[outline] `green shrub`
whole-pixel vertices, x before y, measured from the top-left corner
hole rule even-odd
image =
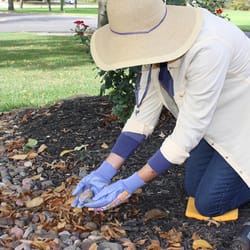
[[[231,4],[230,3],[230,8],[236,10],[250,10],[250,0],[233,0]]]
[[[205,8],[207,9],[214,14],[219,16],[223,17],[222,12],[223,14],[222,8],[223,8],[225,4],[225,0],[189,0],[188,3],[193,6]]]
[[[110,99],[113,104],[112,113],[119,118],[122,122],[126,122],[126,121],[130,116],[135,103],[134,96],[134,89],[137,76],[140,67],[130,67],[128,68],[120,69],[113,71],[106,71],[100,70],[98,74],[100,77],[102,85],[101,88],[101,95],[102,95],[108,92]]]

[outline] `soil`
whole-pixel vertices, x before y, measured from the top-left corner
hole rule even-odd
[[[120,132],[123,125],[111,113],[112,106],[107,97],[91,97],[86,96],[72,99],[59,101],[53,106],[34,109],[29,108],[0,115],[10,121],[7,125],[7,129],[13,129],[13,133],[8,135],[3,144],[16,138],[35,139],[41,144],[45,144],[48,148],[36,158],[35,165],[43,168],[42,177],[52,181],[52,186],[57,187],[69,177],[73,175],[77,178],[85,172],[85,174],[98,167],[110,150]],[[116,209],[103,213],[99,226],[107,222],[119,222],[122,228],[126,231],[127,237],[133,242],[138,242],[146,238],[145,244],[137,245],[137,249],[146,249],[152,240],[159,240],[162,249],[166,249],[169,243],[162,237],[162,233],[171,230],[175,230],[182,233],[181,248],[170,248],[174,249],[192,249],[192,235],[197,234],[212,245],[216,250],[226,250],[231,249],[231,244],[241,228],[243,223],[249,220],[250,210],[250,203],[239,209],[239,219],[235,221],[223,222],[201,221],[185,217],[187,198],[183,185],[184,173],[184,166],[175,166],[167,172],[142,188],[141,192],[131,197],[128,202]],[[140,168],[146,161],[159,147],[164,139],[173,129],[176,120],[164,109],[159,123],[153,134],[143,144],[121,169],[116,179],[127,177]],[[146,219],[147,212],[157,209],[163,213]],[[60,169],[51,167],[54,162],[63,162],[65,167]],[[74,149],[78,146],[82,146],[82,148],[60,156],[64,150]],[[31,168],[29,175],[34,175]],[[6,158],[6,153],[1,155]]]

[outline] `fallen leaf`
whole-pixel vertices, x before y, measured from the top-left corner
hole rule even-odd
[[[37,153],[39,154],[46,150],[47,148],[48,147],[44,144],[43,144],[38,148]]]
[[[25,141],[24,138],[19,138],[19,139],[12,141],[11,141],[8,143],[7,144],[5,147],[6,150],[10,152],[11,151],[14,149],[15,149],[23,147],[24,141]]]
[[[150,250],[162,250],[162,249],[160,245],[160,241],[158,240],[151,240],[151,244],[145,249]]]
[[[127,248],[125,249],[127,250],[136,250],[136,245],[132,242],[128,241],[126,242],[125,242],[121,245]]]
[[[27,159],[35,159],[38,155],[36,152],[30,151],[29,151],[27,155]]]
[[[220,223],[218,221],[211,219],[209,219],[207,224],[210,228],[211,225],[215,225],[217,228],[220,227]]]
[[[73,152],[74,152],[74,149],[69,149],[71,150],[63,150],[60,154],[61,157],[65,155],[66,154]]]
[[[115,227],[112,227],[108,225],[103,225],[101,228],[101,234],[105,239],[109,240],[113,238],[114,239],[118,239],[122,237],[120,236],[125,236],[126,234],[125,230]]]
[[[27,154],[20,154],[18,155],[14,155],[8,158],[15,160],[25,160],[27,158]]]
[[[76,151],[79,151],[83,149],[84,148],[86,150],[88,146],[88,144],[83,144],[83,145],[75,147],[74,149],[64,150],[60,153],[60,156],[62,156],[69,153]]]
[[[64,190],[65,190],[65,183],[63,182],[62,184],[54,189],[54,192],[60,193],[61,192]]]
[[[66,225],[66,221],[62,222],[59,222],[57,225],[57,229],[59,230],[64,229]]]
[[[83,144],[83,145],[75,147],[74,150],[75,151],[79,151],[83,149],[83,147],[85,151],[86,150],[88,146],[88,144]]]
[[[196,232],[195,231],[192,235],[192,239],[193,241],[201,239],[198,233]]]
[[[168,240],[166,241],[173,246],[178,243],[181,243],[182,241],[182,232],[179,232],[174,229],[169,230],[171,231],[160,233],[160,237]]]
[[[46,242],[37,240],[32,242],[31,241],[31,246],[39,248],[41,250],[45,250],[50,249],[50,242]]]
[[[147,239],[140,239],[142,240],[138,240],[136,243],[136,245],[143,245],[149,240]]]
[[[44,201],[44,199],[40,197],[37,197],[33,199],[26,202],[26,207],[28,208],[32,208],[40,206]]]
[[[98,249],[98,245],[95,243],[91,244],[91,246],[89,248],[89,250],[97,250]]]
[[[70,197],[70,199],[68,199],[65,203],[65,205],[71,205],[72,203],[75,199],[75,197]]]
[[[184,250],[184,248],[182,247],[171,247],[173,246],[169,247],[165,250]]]
[[[200,249],[205,250],[209,249],[213,249],[213,248],[207,241],[200,239],[193,241],[192,248],[195,250]]]
[[[144,218],[144,222],[148,222],[148,221],[160,218],[166,217],[168,214],[166,212],[159,209],[152,209],[148,211],[145,214]]]
[[[101,148],[106,149],[108,149],[110,147],[105,143],[104,142],[101,146]]]
[[[42,175],[40,174],[36,175],[35,175],[30,178],[33,180],[39,180],[40,179]]]

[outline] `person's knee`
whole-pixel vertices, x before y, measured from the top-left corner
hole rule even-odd
[[[207,197],[203,196],[200,196],[195,198],[195,204],[196,208],[200,214],[204,216],[211,217],[218,216],[222,214],[222,210],[221,212],[217,203]]]
[[[185,190],[188,196],[194,197],[196,192],[196,187],[193,185],[194,184],[188,181],[185,181],[184,186],[185,186]]]

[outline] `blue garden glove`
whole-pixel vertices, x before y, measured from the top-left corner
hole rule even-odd
[[[77,207],[82,208],[85,204],[86,203],[90,201],[93,195],[95,195],[101,191],[104,187],[104,186],[108,185],[115,174],[116,174],[117,170],[113,168],[111,164],[106,161],[105,160],[97,170],[93,171],[88,175],[83,178],[82,179],[77,185],[75,189],[72,193],[72,195],[77,196],[72,204],[72,207]]]
[[[117,206],[127,200],[132,194],[134,192],[140,187],[144,185],[145,183],[139,176],[137,172],[131,176],[126,179],[120,180],[108,186],[103,188],[99,193],[94,196],[93,201],[90,202],[85,204],[84,206],[89,208],[93,208],[94,211],[102,211],[110,209]]]

